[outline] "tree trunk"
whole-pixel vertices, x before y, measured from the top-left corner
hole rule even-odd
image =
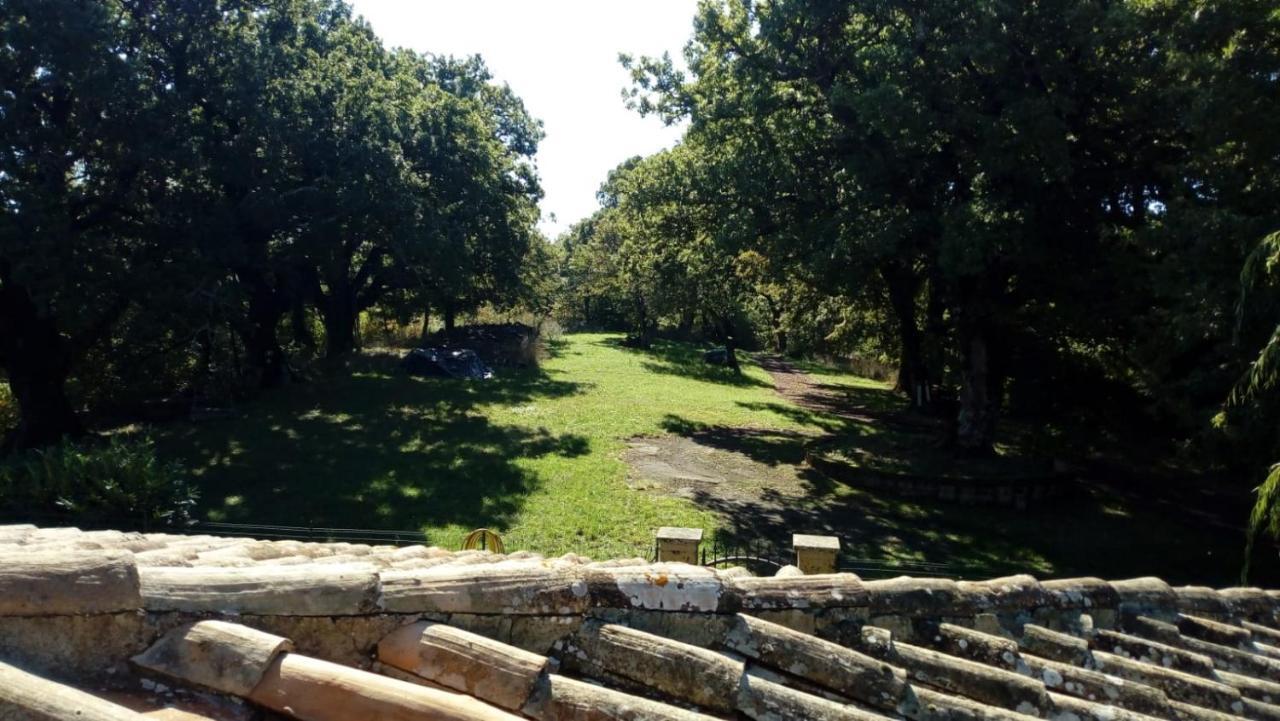
[[[425,346],[428,342],[430,333],[431,309],[429,304],[424,304],[422,316],[422,329],[420,335],[420,344]]]
[[[913,407],[920,408],[928,406],[930,395],[929,388],[930,380],[924,357],[921,333],[916,320],[916,299],[920,286],[920,279],[909,270],[898,266],[887,266],[880,271],[886,283],[891,307],[896,319],[899,344],[898,375],[896,389],[907,394]]]
[[[960,328],[963,363],[960,402],[956,425],[956,447],[963,456],[984,457],[993,455],[996,428],[1003,392],[1003,378],[994,366],[989,330],[973,319],[965,319]]]
[[[648,349],[652,347],[653,334],[647,310],[647,305],[642,297],[637,295],[635,299],[636,306],[637,320],[635,327],[635,335],[637,347],[644,349]]]
[[[946,376],[946,358],[945,349],[947,330],[945,317],[946,303],[945,291],[939,278],[935,276],[929,280],[925,310],[924,335],[924,364],[930,380],[935,383],[942,383]]]
[[[325,310],[322,314],[324,319],[326,344],[325,345],[325,356],[329,359],[335,359],[350,354],[355,348],[355,315],[349,303],[340,298],[332,298],[325,306]]]
[[[278,341],[277,329],[285,311],[270,288],[260,285],[251,290],[246,330],[241,331],[249,364],[258,374],[257,384],[263,389],[278,387],[288,381],[288,368],[284,352]]]
[[[444,309],[444,329],[447,337],[452,338],[456,325],[456,311],[452,305],[446,305]]]
[[[742,372],[736,354],[736,344],[735,331],[732,319],[728,316],[722,316],[720,319],[720,324],[726,351],[726,358],[728,366],[733,370],[735,374],[741,375]]]
[[[84,428],[73,411],[65,393],[65,384],[71,367],[71,353],[53,320],[41,314],[25,290],[11,282],[3,282],[0,286],[0,357],[20,413],[18,426],[8,434],[0,448],[4,450],[23,450],[52,444],[64,438],[83,435]]]
[[[340,267],[336,272],[328,274],[327,281],[328,292],[324,293],[318,288],[313,292],[320,293],[319,305],[325,331],[325,358],[331,360],[344,357],[356,349],[356,326],[358,319],[358,309],[356,291],[347,275],[348,271],[346,267]]]
[[[695,320],[695,311],[689,308],[682,310],[677,330],[678,337],[682,340],[688,340],[691,338]]]

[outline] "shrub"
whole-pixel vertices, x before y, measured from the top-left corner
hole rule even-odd
[[[19,419],[16,399],[12,396],[10,388],[7,382],[0,378],[0,439],[2,439],[8,430],[17,426]]]
[[[158,460],[151,439],[127,439],[116,437],[104,442],[66,443],[18,454],[0,463],[0,512],[11,518],[55,518],[86,526],[125,526],[146,529],[155,526],[188,525],[198,493],[188,484],[186,471],[176,462]]]

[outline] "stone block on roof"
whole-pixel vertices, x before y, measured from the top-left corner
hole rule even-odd
[[[1214,673],[1214,663],[1209,657],[1167,644],[1110,630],[1097,630],[1093,636],[1091,643],[1093,647],[1119,656],[1141,660],[1163,667],[1207,677]]]
[[[1219,590],[1219,594],[1231,607],[1236,615],[1253,620],[1274,620],[1280,609],[1280,601],[1270,593],[1259,588],[1253,587],[1233,587]]]
[[[787,609],[798,608],[814,609],[825,608],[866,608],[869,602],[867,589],[860,577],[849,573],[801,576],[791,578],[736,576],[726,579],[726,590],[734,594],[741,608],[747,610]]]
[[[569,615],[581,613],[588,605],[588,586],[581,573],[571,568],[556,567],[544,561],[524,560],[460,566],[449,564],[418,570],[388,570],[382,572],[382,606],[386,611],[398,613],[428,613]]]
[[[971,589],[963,588],[955,581],[949,579],[901,577],[893,579],[870,581],[863,584],[867,594],[869,612],[873,617],[892,614],[903,617],[950,617],[971,616],[979,610],[982,595]]]
[[[1155,610],[1167,613],[1169,609],[1176,608],[1178,599],[1171,586],[1158,577],[1141,577],[1129,579],[1111,581],[1110,585],[1115,589],[1119,598],[1121,609],[1136,613],[1140,613]]]
[[[1187,613],[1212,616],[1217,618],[1230,616],[1234,613],[1231,605],[1217,590],[1204,586],[1182,586],[1173,588],[1177,601],[1178,610]]]
[[[130,610],[122,613],[25,617],[19,616],[0,616],[0,659],[20,663],[28,670],[37,673],[53,673],[65,678],[97,680],[128,673],[128,658],[148,646],[172,622],[166,617],[156,618]]]
[[[969,594],[980,608],[998,613],[1007,613],[1028,612],[1038,608],[1051,605],[1052,601],[1050,594],[1033,576],[1022,574],[974,582],[966,581],[958,581],[958,586],[963,593]]]
[[[1235,647],[1249,643],[1252,639],[1252,634],[1244,628],[1188,614],[1178,614],[1176,621],[1179,631],[1184,635],[1230,647]]]
[[[589,676],[616,675],[655,690],[669,697],[721,713],[732,713],[736,707],[739,682],[744,670],[743,664],[719,653],[617,625],[588,620],[568,644],[562,658],[566,665]]]
[[[746,615],[739,614],[721,643],[724,648],[771,667],[805,679],[840,694],[883,708],[894,708],[908,691],[905,673],[882,661],[849,648]]]
[[[38,616],[112,613],[137,610],[142,607],[138,571],[132,554],[126,551],[45,551],[41,552],[0,550],[0,616]]]
[[[1113,586],[1102,579],[1094,577],[1082,577],[1078,578],[1046,580],[1041,582],[1041,586],[1049,595],[1050,602],[1059,609],[1089,610],[1102,608],[1113,609],[1119,605],[1120,599],[1118,592]]]
[[[1023,629],[1023,633],[1019,640],[1019,648],[1031,654],[1054,660],[1077,665],[1086,663],[1089,657],[1089,643],[1083,639],[1064,633],[1033,624],[1026,624]]]
[[[317,616],[337,616],[370,613],[377,610],[379,599],[379,576],[374,568],[366,564],[332,565],[305,564],[286,566],[258,565],[240,568],[164,567],[146,567],[139,569],[144,607],[150,611],[176,611],[192,613],[214,613]]]
[[[680,563],[660,563],[658,564],[586,569],[584,574],[592,607],[623,608],[659,611],[693,611],[713,613],[730,611],[733,597],[725,592],[725,584],[715,571],[703,567]]]

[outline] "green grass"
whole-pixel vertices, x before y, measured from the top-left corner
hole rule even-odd
[[[433,543],[454,547],[471,528],[488,527],[501,531],[509,547],[528,548],[547,553],[576,552],[599,557],[635,555],[651,548],[653,529],[666,524],[715,529],[716,517],[683,500],[632,491],[625,483],[626,469],[619,457],[629,436],[663,433],[673,411],[693,423],[791,428],[801,425],[775,395],[766,373],[748,363],[743,378],[702,363],[695,347],[664,343],[647,352],[620,347],[615,336],[577,333],[553,343],[550,356],[539,369],[505,372],[489,382],[410,378],[395,372],[395,355],[365,355],[327,379],[278,391],[241,408],[237,418],[166,426],[154,430],[162,452],[189,465],[202,488],[202,514],[211,520],[264,524],[387,529],[422,529]]]
[[[621,347],[617,335],[573,334],[551,344],[551,356],[538,369],[504,372],[488,383],[410,378],[395,372],[396,355],[364,354],[330,377],[268,393],[226,420],[171,424],[152,429],[162,454],[182,461],[195,473],[202,494],[197,516],[229,522],[424,531],[431,543],[456,548],[466,531],[483,526],[501,531],[508,548],[552,553],[575,552],[598,558],[648,555],[656,526],[697,526],[719,536],[752,539],[763,535],[784,546],[791,532],[836,532],[851,558],[949,563],[973,578],[1019,571],[1038,575],[1163,576],[1174,582],[1229,583],[1239,571],[1248,499],[1203,498],[1204,480],[1179,488],[1161,486],[1160,479],[1102,478],[1077,499],[1025,511],[906,500],[831,481],[800,466],[790,484],[764,489],[757,501],[740,504],[694,501],[628,487],[622,453],[633,436],[672,434],[749,457],[771,469],[797,464],[812,434],[831,433],[889,448],[908,461],[921,448],[902,444],[912,435],[882,422],[904,403],[884,385],[818,366],[805,366],[822,383],[837,387],[874,418],[862,421],[797,407],[777,395],[766,372],[747,362],[742,377],[702,363],[698,348],[662,342],[649,352]],[[1278,575],[1272,547],[1261,551],[1260,582]]]

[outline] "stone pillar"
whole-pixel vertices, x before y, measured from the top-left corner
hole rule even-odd
[[[692,564],[698,564],[698,547],[702,537],[703,531],[697,528],[663,527],[658,530],[656,535],[657,545],[657,562],[678,562]]]
[[[793,534],[793,547],[796,553],[796,565],[805,574],[827,574],[836,572],[836,560],[840,545],[839,538],[832,536],[823,536],[799,534]]]

